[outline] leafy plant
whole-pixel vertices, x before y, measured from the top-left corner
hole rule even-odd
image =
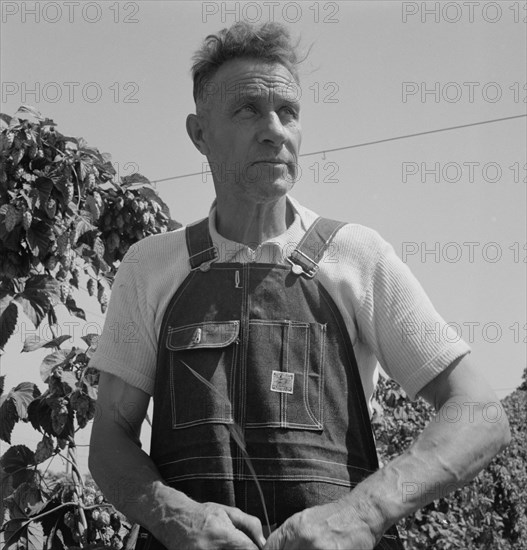
[[[401,537],[408,548],[419,550],[433,548],[437,550],[465,549],[470,550],[507,550],[527,548],[527,495],[525,491],[527,484],[527,430],[525,422],[527,415],[527,389],[524,382],[517,390],[505,398],[502,403],[511,425],[512,443],[501,453],[470,483],[446,497],[435,501],[401,522]],[[375,413],[373,421],[380,460],[385,463],[404,451],[418,435],[433,416],[433,409],[423,401],[410,402],[403,391],[392,381],[381,379],[375,393]],[[523,376],[524,381],[527,375],[527,368]]]
[[[81,289],[97,297],[102,313],[106,311],[111,286],[117,267],[131,245],[149,235],[169,231],[180,225],[171,219],[167,207],[145,177],[137,174],[116,181],[110,155],[89,146],[84,139],[65,136],[57,131],[56,124],[30,107],[22,106],[13,117],[0,113],[0,352],[14,332],[21,309],[37,328],[46,318],[53,337],[47,340],[32,336],[24,342],[23,353],[47,347],[50,351],[41,364],[40,373],[46,388],[43,394],[35,383],[24,382],[9,391],[4,392],[4,377],[0,377],[0,439],[10,444],[13,427],[18,421],[29,422],[43,436],[34,451],[23,445],[11,446],[0,459],[1,516],[5,549],[10,550],[20,547],[29,550],[76,548],[122,548],[127,542],[132,549],[134,529],[108,504],[94,487],[84,482],[77,466],[75,436],[95,415],[99,373],[87,364],[98,343],[96,333],[83,337],[86,347],[61,348],[70,336],[58,334],[56,307],[62,303],[72,315],[85,319],[85,312],[75,303],[72,288]],[[68,474],[52,485],[38,466],[59,456],[68,466]]]

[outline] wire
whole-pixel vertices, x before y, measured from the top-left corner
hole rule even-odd
[[[298,155],[301,157],[305,157],[339,151],[361,147],[383,143],[410,138],[458,129],[493,123],[520,118],[527,117],[527,114],[523,114],[484,121],[449,127],[421,132],[392,137],[373,141],[356,144],[334,148],[321,150]],[[209,171],[192,173],[179,175],[174,176],[151,181],[151,183],[159,183],[171,180],[191,177],[211,172]]]

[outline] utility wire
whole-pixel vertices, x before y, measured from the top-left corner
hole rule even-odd
[[[449,127],[421,132],[392,137],[373,141],[356,144],[334,148],[321,150],[298,155],[301,157],[305,157],[350,149],[383,143],[410,138],[458,129],[499,122],[520,118],[527,117],[527,114],[523,114],[484,121]],[[202,172],[198,172],[173,176],[152,181],[151,183],[159,183],[171,180],[191,177],[204,174],[205,173],[210,173],[210,171]]]

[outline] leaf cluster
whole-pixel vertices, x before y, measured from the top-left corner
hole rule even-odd
[[[527,547],[527,456],[527,392],[524,384],[501,402],[511,425],[512,443],[490,463],[473,481],[444,498],[437,500],[421,509],[401,522],[400,527],[401,537],[407,547],[417,550],[433,548],[437,550],[450,550],[462,548],[469,550],[510,550]],[[381,463],[387,462],[407,449],[434,415],[432,407],[422,400],[411,402],[397,384],[389,380],[381,379],[374,395],[374,413],[373,424]]]
[[[51,326],[56,322],[55,306],[61,301],[73,315],[85,318],[84,311],[76,305],[72,292],[73,287],[79,288],[81,269],[88,275],[87,291],[98,298],[102,312],[106,311],[112,279],[119,264],[131,245],[147,236],[171,230],[181,226],[171,218],[167,207],[145,176],[135,174],[114,182],[116,173],[110,155],[88,145],[84,139],[67,136],[59,132],[54,121],[43,118],[34,108],[22,106],[13,117],[0,113],[0,329],[0,349],[4,346],[16,326],[19,304],[37,327],[46,315]]]
[[[54,337],[45,341],[35,336],[25,340],[23,353],[47,347],[50,351],[41,364],[40,371],[46,390],[42,393],[35,383],[24,382],[9,391],[4,391],[4,377],[0,377],[0,439],[9,443],[15,424],[20,421],[28,422],[43,435],[34,452],[23,445],[11,446],[0,459],[0,517],[6,549],[24,548],[31,550],[77,548],[122,548],[131,528],[94,487],[84,484],[77,467],[75,452],[75,433],[95,417],[99,372],[89,366],[89,359],[96,348],[98,334],[83,336],[87,348],[61,348],[69,336],[57,336],[56,306],[63,304],[71,314],[85,319],[85,313],[74,301],[73,288],[82,289],[81,280],[86,282],[85,290],[96,297],[104,314],[107,308],[112,281],[119,264],[132,244],[147,236],[172,230],[181,226],[171,218],[167,207],[145,176],[135,174],[117,181],[110,155],[88,145],[84,139],[67,136],[59,132],[54,121],[45,118],[32,107],[22,106],[13,117],[0,113],[0,353],[14,331],[22,311],[37,328],[46,318]],[[41,473],[40,468],[59,457],[68,465],[69,475],[50,486],[49,475]]]

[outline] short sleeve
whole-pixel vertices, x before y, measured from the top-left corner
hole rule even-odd
[[[147,302],[145,290],[139,271],[141,265],[146,265],[141,260],[141,247],[134,245],[130,249],[119,266],[112,288],[109,304],[103,329],[96,351],[92,357],[90,365],[100,370],[116,375],[127,383],[152,395],[154,386],[156,362],[156,342],[153,313]]]
[[[378,258],[375,264],[371,279],[357,315],[360,336],[371,348],[385,372],[402,386],[412,400],[416,395],[421,389],[454,361],[470,352],[470,348],[437,312],[420,284],[407,266],[398,257],[392,247],[378,236]]]

